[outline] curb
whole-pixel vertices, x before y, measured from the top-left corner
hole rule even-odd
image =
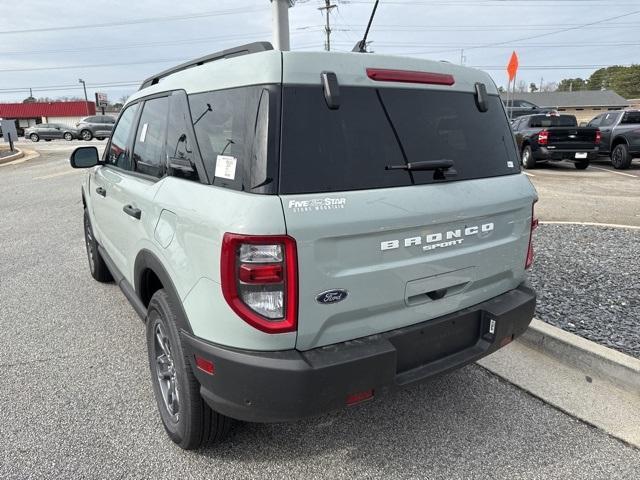
[[[15,154],[0,158],[0,164],[6,163],[22,158],[24,155],[23,151],[17,148],[14,149],[17,151]]]
[[[533,318],[530,328],[518,339],[524,343],[546,354],[556,358],[563,363],[570,365],[582,371],[586,374],[606,379],[623,389],[640,395],[640,360],[603,346]]]

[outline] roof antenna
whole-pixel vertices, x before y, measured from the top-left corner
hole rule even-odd
[[[366,43],[369,32],[380,0],[376,0],[374,5],[373,10],[366,29],[363,39],[358,42],[354,47],[352,51],[353,52],[363,53],[367,53],[366,47]]]

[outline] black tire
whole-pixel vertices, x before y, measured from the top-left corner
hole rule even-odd
[[[50,142],[52,140],[50,139],[45,139],[46,142]]]
[[[100,141],[104,140],[105,137],[96,137],[96,139]]]
[[[113,281],[113,278],[107,266],[99,252],[97,243],[93,234],[92,228],[87,210],[85,208],[84,213],[84,224],[85,242],[90,272],[94,279],[102,283],[107,283]]]
[[[536,162],[533,156],[532,150],[530,146],[526,145],[528,146],[525,146],[522,152],[522,166],[526,169],[531,169],[535,168],[536,164]]]
[[[584,170],[588,168],[590,164],[590,162],[588,161],[581,161],[579,162],[575,162],[575,168],[579,170]]]
[[[74,137],[73,138],[73,134],[69,132],[65,132],[63,136],[63,138],[67,141],[72,141]]]
[[[93,139],[93,135],[91,131],[87,129],[85,129],[80,132],[80,138],[81,136],[82,140],[89,141]]]
[[[632,160],[628,147],[626,143],[621,143],[616,145],[611,154],[611,162],[615,169],[627,169],[630,167]]]
[[[40,139],[39,135],[32,133],[29,137],[32,142],[38,142]]]
[[[209,444],[221,441],[228,433],[232,423],[231,419],[212,410],[202,398],[199,392],[199,384],[194,375],[189,360],[182,347],[177,324],[176,309],[164,289],[160,289],[152,297],[149,304],[146,321],[146,335],[149,363],[154,394],[163,425],[168,435],[177,445],[186,450],[196,449]]]

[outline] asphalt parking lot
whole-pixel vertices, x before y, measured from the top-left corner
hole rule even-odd
[[[635,159],[628,170],[615,170],[608,160],[603,158],[592,163],[587,170],[577,171],[571,162],[556,162],[542,165],[526,172],[538,191],[541,199],[535,208],[541,221],[586,222],[640,226],[640,159]]]
[[[0,479],[51,478],[433,478],[522,478],[631,479],[640,471],[640,452],[553,408],[475,365],[375,402],[296,423],[267,425],[238,424],[226,444],[197,452],[182,452],[166,438],[156,412],[147,365],[143,326],[117,287],[93,282],[87,269],[83,238],[80,184],[83,172],[70,169],[67,160],[71,149],[89,142],[53,142],[23,145],[41,152],[40,157],[18,164],[0,166],[0,323],[6,339],[0,352],[0,365],[4,373],[0,395]],[[627,207],[625,197],[637,203],[639,179],[595,169],[577,173],[561,165],[531,172],[542,197],[538,211],[543,220],[561,219],[574,213],[592,221],[605,221],[607,207],[586,190],[592,187],[602,194],[610,190],[621,198],[612,201],[629,210],[612,223],[631,221],[640,210],[635,203]],[[583,185],[565,197],[547,198],[573,175],[582,175]]]

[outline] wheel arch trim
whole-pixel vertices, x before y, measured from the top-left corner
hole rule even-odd
[[[142,249],[137,256],[134,265],[134,288],[136,293],[139,298],[143,287],[143,274],[148,270],[152,271],[158,278],[162,284],[163,288],[173,303],[177,310],[178,324],[178,328],[192,334],[193,332],[180,297],[170,276],[160,259],[152,252],[146,249]]]

